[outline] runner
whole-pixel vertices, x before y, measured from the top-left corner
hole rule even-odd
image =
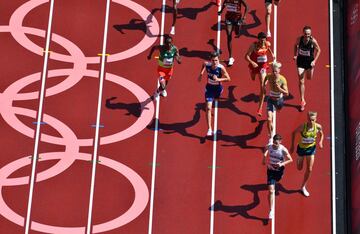
[[[246,61],[248,61],[249,65],[250,73],[252,80],[255,80],[257,74],[259,77],[260,86],[259,101],[259,105],[257,113],[260,116],[262,116],[262,107],[266,91],[265,86],[265,80],[266,74],[268,67],[268,62],[267,53],[270,52],[275,61],[275,57],[273,53],[270,48],[271,44],[270,42],[266,40],[266,35],[263,31],[258,34],[258,41],[252,43],[245,56]]]
[[[268,116],[267,123],[269,138],[269,143],[272,144],[271,137],[271,136],[273,129],[273,112],[276,110],[280,111],[282,108],[284,104],[284,100],[283,96],[289,94],[288,89],[286,78],[280,74],[281,63],[277,62],[273,62],[272,66],[272,74],[268,74],[265,78],[265,84],[269,83],[270,87],[270,91],[269,96],[267,103],[267,114]]]
[[[152,55],[155,50],[159,50],[158,65],[158,69],[157,69],[159,76],[159,82],[160,86],[159,87],[155,92],[152,98],[156,98],[160,95],[159,94],[164,97],[168,96],[167,95],[166,89],[167,85],[173,74],[174,58],[175,58],[179,65],[181,62],[181,58],[179,54],[179,52],[177,48],[172,42],[173,42],[171,37],[169,36],[165,36],[164,45],[161,45],[153,47],[152,48],[149,55],[148,54],[148,58],[150,61]]]
[[[173,21],[171,29],[170,34],[175,35],[175,27],[178,11],[177,6],[180,1],[181,0],[173,0]]]
[[[323,149],[323,133],[322,126],[316,122],[317,118],[317,112],[308,111],[308,121],[300,126],[293,132],[292,137],[292,143],[291,152],[295,151],[294,150],[294,145],[296,133],[300,133],[301,137],[297,147],[297,155],[298,153],[297,166],[298,170],[302,170],[304,157],[306,161],[306,168],[302,185],[301,186],[301,190],[304,196],[308,197],[311,194],[307,191],[306,186],[312,172],[312,171],[316,149],[316,138],[318,133],[320,134],[319,147]]]
[[[280,2],[282,0],[265,0],[265,4],[266,12],[265,16],[266,28],[266,34],[269,39],[271,36],[270,24],[271,20],[272,7],[273,3],[277,6]]]
[[[321,50],[317,41],[313,36],[312,38],[311,30],[311,26],[304,26],[303,31],[304,35],[299,37],[296,41],[294,49],[294,60],[296,60],[299,80],[300,100],[301,98],[300,107],[300,111],[304,111],[306,103],[304,96],[305,96],[305,80],[304,78],[306,73],[307,80],[311,80],[313,78],[314,68],[317,60],[318,60]]]
[[[234,29],[235,31],[236,37],[240,37],[240,27],[244,24],[248,10],[248,6],[245,0],[224,0],[221,9],[217,14],[221,15],[226,5],[226,7],[227,11],[225,16],[225,20],[227,36],[227,45],[229,53],[229,57],[228,66],[232,66],[235,60],[232,55],[232,33]],[[242,17],[241,9],[241,5],[244,5],[245,9]]]
[[[270,208],[269,219],[273,219],[274,215],[273,205],[274,201],[275,187],[276,182],[280,181],[283,175],[285,167],[284,166],[293,161],[291,156],[286,148],[281,144],[282,138],[279,134],[275,134],[273,138],[273,144],[269,145],[263,156],[263,162],[262,160],[263,165],[266,165],[266,157],[269,152],[269,159],[267,165],[267,183],[269,191],[269,196],[268,196]]]
[[[211,62],[204,62],[202,66],[200,74],[198,80],[201,81],[203,75],[206,69],[207,75],[207,83],[205,91],[206,110],[207,122],[208,127],[207,136],[210,136],[215,133],[212,130],[211,122],[211,118],[212,104],[214,100],[219,98],[223,90],[223,86],[222,86],[221,82],[225,82],[230,81],[230,77],[226,70],[224,66],[219,63],[219,55],[216,51],[211,54]]]

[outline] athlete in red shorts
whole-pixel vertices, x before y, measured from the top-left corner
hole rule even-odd
[[[271,43],[266,40],[266,35],[263,31],[258,34],[258,41],[252,43],[247,52],[245,56],[246,61],[248,61],[249,63],[250,74],[253,81],[257,75],[259,76],[260,86],[259,101],[259,105],[257,113],[260,116],[262,116],[262,107],[266,91],[265,84],[265,79],[267,72],[268,66],[269,68],[267,54],[269,51],[275,61],[275,57],[271,49]]]
[[[227,43],[229,54],[229,60],[228,64],[229,66],[233,65],[233,64],[235,60],[232,55],[232,33],[234,29],[237,36],[238,38],[240,35],[240,28],[243,23],[244,23],[248,10],[248,6],[245,0],[224,0],[223,4],[220,11],[218,13],[220,16],[226,6],[227,11],[225,16],[225,20],[227,36]],[[241,10],[241,5],[244,5],[245,8],[243,16]]]

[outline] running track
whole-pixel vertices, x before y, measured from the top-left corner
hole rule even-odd
[[[30,220],[31,233],[86,233],[84,231],[114,233],[149,233],[150,193],[153,166],[156,170],[152,233],[209,233],[211,206],[214,211],[214,233],[270,233],[270,224],[266,220],[268,213],[265,169],[261,164],[261,147],[267,143],[265,118],[255,121],[258,82],[251,82],[243,57],[250,43],[255,40],[252,36],[265,28],[263,22],[264,10],[263,1],[249,2],[252,14],[247,17],[247,32],[233,42],[236,63],[229,71],[233,81],[225,85],[224,99],[220,101],[218,125],[222,132],[217,142],[215,205],[210,203],[212,167],[213,141],[204,138],[206,130],[203,96],[204,83],[198,83],[197,78],[201,63],[216,44],[217,7],[209,1],[181,1],[179,19],[176,26],[177,35],[173,39],[183,55],[183,64],[175,66],[175,75],[168,88],[168,97],[160,101],[160,115],[156,165],[153,165],[154,126],[153,117],[155,106],[147,99],[156,87],[155,60],[146,60],[150,46],[159,43],[158,36],[161,24],[161,1],[136,1],[141,7],[130,1],[112,1],[110,5],[105,65],[100,114],[100,125],[96,126],[99,87],[101,74],[101,56],[104,39],[104,25],[106,14],[106,1],[76,0],[54,1],[53,13],[44,98],[38,150],[40,156],[36,169],[36,182],[34,186]],[[44,52],[50,5],[48,1],[32,0],[1,1],[0,30],[2,75],[1,84],[1,139],[3,152],[0,162],[1,199],[0,204],[0,230],[10,233],[24,233],[28,205],[30,165],[35,143],[36,115],[39,109],[40,81],[44,64]],[[295,65],[292,59],[294,42],[305,24],[311,25],[323,51],[315,70],[315,79],[307,84],[307,107],[319,112],[319,121],[324,127],[325,136],[330,135],[330,83],[328,39],[328,1],[305,1],[300,5],[287,0],[282,3],[278,13],[278,60],[283,63],[282,73],[287,77],[292,99],[285,101],[288,105],[277,116],[277,132],[283,135],[285,145],[289,146],[291,131],[306,118],[306,113],[298,113],[297,108],[299,98]],[[324,149],[318,151],[313,174],[309,186],[311,197],[306,199],[298,191],[304,173],[297,171],[294,163],[288,167],[276,200],[276,233],[331,233],[330,141],[325,140]],[[96,166],[95,186],[90,230],[87,228],[93,153],[97,143],[99,160]],[[221,46],[225,60],[227,56],[225,32],[221,33]],[[165,14],[165,33],[170,29],[171,14]],[[127,50],[142,42],[138,51]],[[97,127],[99,131],[99,142],[94,141]],[[137,7],[136,11],[126,8],[126,4]],[[299,16],[299,12],[306,12],[307,17]]]

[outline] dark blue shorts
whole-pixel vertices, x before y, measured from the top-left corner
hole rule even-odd
[[[316,151],[316,145],[312,146],[314,147],[304,148],[304,149],[299,147],[299,144],[297,147],[297,154],[300,156],[308,156],[315,155]]]
[[[284,100],[283,98],[279,98],[278,100],[273,99],[269,97],[267,101],[267,111],[274,112],[274,109],[279,110],[281,110],[284,104]]]
[[[205,98],[206,102],[213,102],[214,100],[219,98],[223,90],[223,86],[221,85],[213,85],[207,84],[205,90]]]
[[[273,0],[269,0],[265,0],[265,3],[273,3]],[[280,0],[278,0],[274,0],[277,4],[279,1]]]
[[[280,181],[283,175],[285,167],[283,166],[281,167],[277,170],[273,170],[267,169],[267,185],[275,185],[275,183]]]

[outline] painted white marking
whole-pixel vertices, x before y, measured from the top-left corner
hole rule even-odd
[[[32,167],[30,181],[30,185],[28,201],[27,212],[25,224],[25,234],[28,234],[30,230],[31,214],[32,201],[33,197],[33,193],[35,181],[36,165],[38,158],[38,150],[40,135],[40,129],[42,120],[43,104],[45,93],[45,87],[47,72],[48,59],[50,53],[44,53],[44,62],[41,81],[41,88],[39,100],[39,106],[37,118],[37,123],[36,127],[35,140],[34,151],[32,160]],[[50,0],[50,4],[48,24],[46,39],[45,51],[49,51],[51,35],[51,29],[53,16],[54,0]]]
[[[148,234],[152,233],[153,216],[154,204],[154,197],[155,183],[156,173],[157,147],[159,126],[159,120],[160,100],[160,96],[156,98],[156,106],[155,119],[154,140],[153,151],[152,172],[151,186],[150,201],[149,221],[148,230]],[[162,0],[162,13],[161,20],[160,41],[160,45],[163,45],[164,37],[163,38],[164,33],[165,15],[165,10],[166,0]],[[157,84],[157,88],[159,88],[159,81]]]
[[[88,216],[86,232],[88,234],[92,233],[91,232],[93,203],[94,193],[95,182],[96,170],[96,165],[98,161],[98,150],[99,138],[100,116],[102,103],[103,83],[104,83],[105,69],[106,50],[108,31],[108,26],[110,6],[110,0],[107,0],[106,5],[106,11],[104,29],[103,43],[101,61],[100,79],[99,88],[98,101],[96,121],[95,135],[94,144],[94,148],[92,160],[92,173],[91,177],[90,196],[89,201]]]
[[[334,11],[333,10],[333,1],[329,1],[330,5],[329,9],[330,19],[330,63],[331,71],[330,69],[331,81],[331,161],[332,179],[331,177],[332,183],[332,233],[337,233],[336,214],[336,182],[335,177],[336,173],[335,150],[336,145],[335,142],[335,120],[334,95],[335,97],[334,88],[334,66],[335,68],[334,59],[334,41],[333,34],[334,36],[333,15]]]
[[[216,142],[217,144],[217,140],[218,110],[218,102],[219,101],[215,100],[214,115],[214,125],[213,132],[214,130],[213,143],[213,152],[212,173],[211,194],[211,201],[210,203],[212,207],[214,207],[213,206],[215,202],[215,196],[216,168],[216,151],[217,147]],[[220,50],[220,46],[221,21],[221,17],[219,14],[217,17],[217,51],[219,54]],[[210,234],[214,234],[214,210],[212,209],[210,211]],[[219,12],[221,10],[221,6],[222,4],[220,0],[219,4],[218,9]]]

